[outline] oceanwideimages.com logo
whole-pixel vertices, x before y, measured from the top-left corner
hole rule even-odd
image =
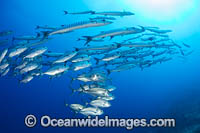
[[[107,116],[106,116],[103,118],[99,118],[98,116],[94,117],[88,116],[88,118],[78,119],[61,119],[51,118],[51,117],[46,115],[41,117],[39,123],[40,121],[40,126],[47,128],[48,127],[63,127],[67,128],[74,127],[103,127],[107,128],[114,127],[127,128],[125,129],[132,130],[133,128],[144,127],[175,127],[175,119],[151,119],[148,123],[147,119],[133,119],[115,118],[110,118]],[[27,127],[32,128],[37,125],[37,118],[33,115],[27,115],[25,119],[25,124]]]

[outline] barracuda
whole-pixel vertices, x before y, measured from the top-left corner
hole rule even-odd
[[[94,27],[104,26],[112,23],[113,22],[105,21],[86,21],[82,22],[79,22],[77,23],[64,26],[61,26],[61,28],[58,28],[52,31],[50,31],[44,32],[44,37],[45,37],[51,36],[57,34],[62,34],[74,31],[74,30],[81,29],[85,28]]]
[[[140,25],[141,29],[133,27],[118,29],[108,31],[104,32],[101,32],[101,33],[94,36],[82,36],[87,39],[86,43],[84,44],[87,44],[91,41],[95,39],[99,39],[103,38],[110,37],[110,39],[111,39],[116,36],[121,36],[125,35],[134,34],[141,33],[145,31],[145,28],[141,26]]]
[[[69,14],[74,15],[79,15],[88,14],[92,14],[96,12],[89,10],[91,11],[85,11],[79,12],[69,13],[68,11],[64,11],[65,15]]]
[[[124,17],[122,16],[127,16],[136,15],[134,13],[130,12],[122,11],[124,12],[116,11],[107,11],[103,12],[96,12],[92,14],[98,15],[111,16],[119,16]]]

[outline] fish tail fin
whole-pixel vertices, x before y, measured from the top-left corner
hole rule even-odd
[[[112,40],[114,37],[115,36],[110,36],[110,40]]]
[[[74,48],[76,52],[80,50],[79,48],[75,47]]]
[[[41,31],[43,35],[43,39],[48,38],[49,31]]]
[[[92,37],[90,36],[84,36],[82,37],[86,38],[86,43],[83,45],[87,45],[91,40],[92,42]]]
[[[108,69],[106,70],[108,75],[112,74],[111,73],[111,70]]]
[[[68,11],[64,11],[64,15],[70,14],[68,12]]]
[[[96,65],[100,64],[99,63],[99,59],[95,57],[94,60],[96,61]]]
[[[68,76],[71,78],[70,83],[71,85],[75,79],[75,78],[72,77],[72,76]]]
[[[95,14],[96,12],[95,11],[91,11],[91,14]]]
[[[121,45],[120,43],[116,43],[118,49],[119,47],[120,49]]]
[[[41,28],[40,27],[39,25],[38,25],[37,24],[35,28],[36,30]]]
[[[36,38],[37,38],[41,36],[41,33],[37,32]]]
[[[84,90],[84,86],[81,84],[80,83],[80,88]]]
[[[144,26],[138,25],[141,29],[141,30],[143,33],[146,29]]]

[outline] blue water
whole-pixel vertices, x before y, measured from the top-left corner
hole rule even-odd
[[[27,35],[36,34],[34,29],[36,25],[41,25],[58,26],[64,24],[68,24],[88,19],[88,15],[72,16],[63,16],[63,10],[67,10],[73,12],[89,10],[102,11],[121,11],[125,10],[135,12],[135,16],[119,18],[114,24],[108,26],[102,27],[79,30],[71,33],[57,36],[44,45],[48,47],[50,51],[62,52],[70,50],[74,47],[79,47],[83,46],[83,42],[76,42],[77,38],[84,35],[92,35],[99,32],[117,28],[141,25],[150,26],[157,26],[166,29],[171,29],[174,31],[170,35],[172,38],[180,42],[185,42],[191,45],[195,52],[184,61],[176,58],[171,61],[148,68],[142,71],[138,68],[118,73],[110,74],[117,89],[114,93],[116,98],[112,103],[111,107],[105,110],[105,115],[114,118],[160,118],[170,116],[175,117],[169,112],[180,103],[184,105],[184,100],[193,102],[191,99],[194,93],[198,94],[200,87],[199,77],[200,73],[200,65],[199,61],[200,53],[199,39],[200,35],[200,9],[196,6],[200,4],[199,0],[174,0],[174,3],[165,3],[166,7],[158,0],[151,0],[158,3],[158,5],[148,5],[147,0],[135,0],[134,2],[130,0],[81,0],[71,1],[61,0],[57,1],[53,0],[10,0],[12,1],[1,0],[0,5],[0,31],[9,29],[14,31],[14,36]],[[43,128],[39,126],[30,129],[25,126],[24,119],[28,114],[33,114],[39,118],[44,115],[48,115],[54,118],[70,118],[74,116],[68,108],[64,107],[65,101],[73,102],[77,100],[78,96],[74,97],[70,96],[71,92],[68,86],[70,80],[67,74],[61,77],[51,80],[47,77],[38,78],[27,84],[19,84],[15,78],[8,76],[0,79],[0,132],[4,133],[19,132],[49,132],[74,132],[128,132],[123,128]],[[155,129],[142,129],[134,129],[135,133],[157,132]],[[193,96],[198,97],[198,95]],[[77,117],[82,117],[78,115]]]

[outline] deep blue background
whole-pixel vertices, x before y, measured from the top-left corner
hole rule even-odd
[[[183,11],[177,16],[184,16],[179,18],[169,18],[159,20],[159,15],[162,16],[161,12],[147,17],[145,15],[150,9],[144,9],[147,7],[137,7],[137,9],[131,8],[130,4],[130,0],[119,0],[115,1],[107,0],[98,1],[84,0],[76,0],[72,1],[64,0],[17,0],[1,0],[0,5],[0,30],[5,30],[10,29],[14,31],[14,35],[31,35],[36,33],[34,29],[36,25],[43,25],[56,26],[73,23],[78,21],[87,20],[88,16],[63,16],[63,10],[73,11],[94,10],[102,11],[105,10],[129,10],[135,12],[136,16],[120,18],[112,25],[99,28],[84,29],[68,34],[57,36],[46,44],[51,51],[62,52],[70,50],[74,47],[81,47],[84,42],[76,42],[77,38],[83,35],[93,35],[95,32],[128,26],[144,25],[149,26],[158,26],[164,29],[172,29],[174,32],[170,34],[174,39],[180,42],[183,41],[191,45],[195,52],[184,61],[180,59],[176,58],[172,61],[154,66],[143,71],[138,68],[120,73],[113,73],[111,76],[113,80],[113,84],[117,86],[117,90],[115,92],[116,100],[112,101],[112,106],[105,110],[105,114],[115,118],[143,118],[166,117],[170,112],[170,108],[179,104],[182,99],[193,93],[199,93],[200,83],[199,77],[200,73],[199,52],[200,48],[199,44],[200,26],[199,20],[200,16],[200,11],[193,6],[190,10]],[[0,132],[8,133],[13,132],[100,132],[125,132],[125,129],[92,129],[82,128],[84,129],[49,128],[45,129],[38,126],[32,129],[27,128],[24,124],[24,119],[27,114],[33,114],[39,117],[46,115],[57,118],[65,118],[72,117],[70,110],[64,106],[64,101],[68,99],[70,103],[78,97],[69,97],[70,91],[68,87],[69,81],[67,74],[60,78],[51,80],[46,77],[39,78],[34,80],[30,83],[26,84],[19,84],[15,78],[11,77],[0,78]],[[141,129],[136,129],[135,132],[142,132]],[[194,5],[199,4],[195,1],[192,1]],[[116,37],[115,41],[120,39]]]

